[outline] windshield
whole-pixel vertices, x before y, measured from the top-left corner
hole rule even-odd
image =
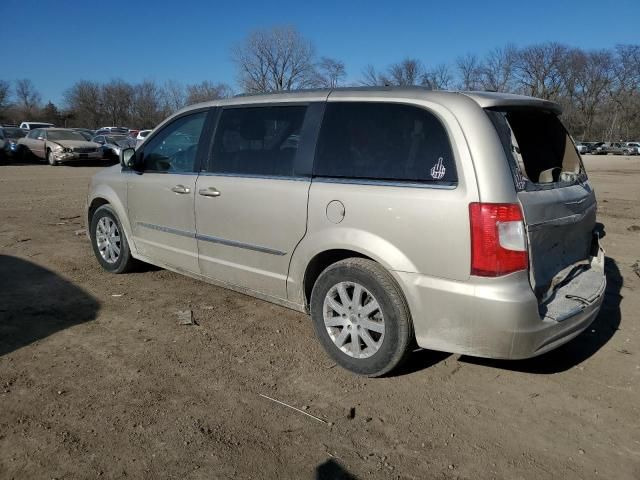
[[[71,140],[80,141],[84,141],[85,137],[78,132],[72,131],[49,131],[47,134],[48,140],[57,141]]]
[[[79,133],[88,141],[90,141],[93,137],[89,132],[81,131],[76,131]]]
[[[143,138],[144,138],[150,134],[148,133],[152,132],[150,130],[148,131],[143,131],[138,134]]]
[[[39,128],[49,128],[53,126],[52,124],[42,123],[30,123],[29,126],[31,130]]]
[[[5,138],[21,138],[25,136],[27,132],[22,129],[18,128],[5,128],[7,127],[3,128]]]
[[[501,140],[512,170],[516,184],[518,189],[536,189],[542,187],[549,188],[574,184],[586,178],[580,157],[569,135],[556,114],[540,110],[523,108],[500,111],[487,109],[487,113],[492,121]]]

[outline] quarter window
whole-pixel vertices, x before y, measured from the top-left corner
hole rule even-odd
[[[336,102],[327,104],[319,140],[314,170],[314,176],[394,181],[455,183],[457,179],[454,158],[446,130],[440,121],[431,113],[421,108],[401,104]]]
[[[194,172],[197,149],[207,112],[204,111],[181,117],[169,124],[152,139],[144,149],[143,154],[144,170],[151,172]]]
[[[227,109],[223,110],[217,127],[213,149],[213,164],[210,170],[215,173],[246,175],[295,176],[295,158],[300,142],[300,134],[307,106],[275,106],[273,107],[251,107]]]

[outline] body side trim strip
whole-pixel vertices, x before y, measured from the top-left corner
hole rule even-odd
[[[287,253],[279,250],[267,247],[230,240],[225,239],[218,237],[200,234],[193,232],[185,231],[164,226],[156,225],[143,222],[136,222],[136,225],[153,230],[169,233],[185,237],[234,247],[246,249],[274,255],[283,256]]]

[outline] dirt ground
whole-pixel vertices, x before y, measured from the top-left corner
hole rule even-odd
[[[430,351],[415,351],[407,365],[393,377],[373,380],[357,377],[333,365],[314,338],[311,324],[304,315],[156,268],[119,277],[101,271],[85,236],[74,233],[84,227],[82,217],[88,180],[101,167],[89,166],[0,165],[0,479],[170,478],[187,479],[240,478],[332,479],[337,478],[481,479],[490,478],[526,479],[573,478],[640,479],[640,280],[632,265],[640,260],[640,157],[585,157],[599,200],[599,219],[606,227],[608,289],[604,308],[592,327],[565,347],[528,361],[490,361]],[[192,309],[198,325],[178,325],[176,310]],[[261,393],[326,420],[326,424],[265,398]]]

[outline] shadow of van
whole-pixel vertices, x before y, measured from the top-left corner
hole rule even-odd
[[[66,328],[95,319],[100,306],[99,302],[89,294],[54,272],[23,259],[6,255],[0,255],[0,357]]]

